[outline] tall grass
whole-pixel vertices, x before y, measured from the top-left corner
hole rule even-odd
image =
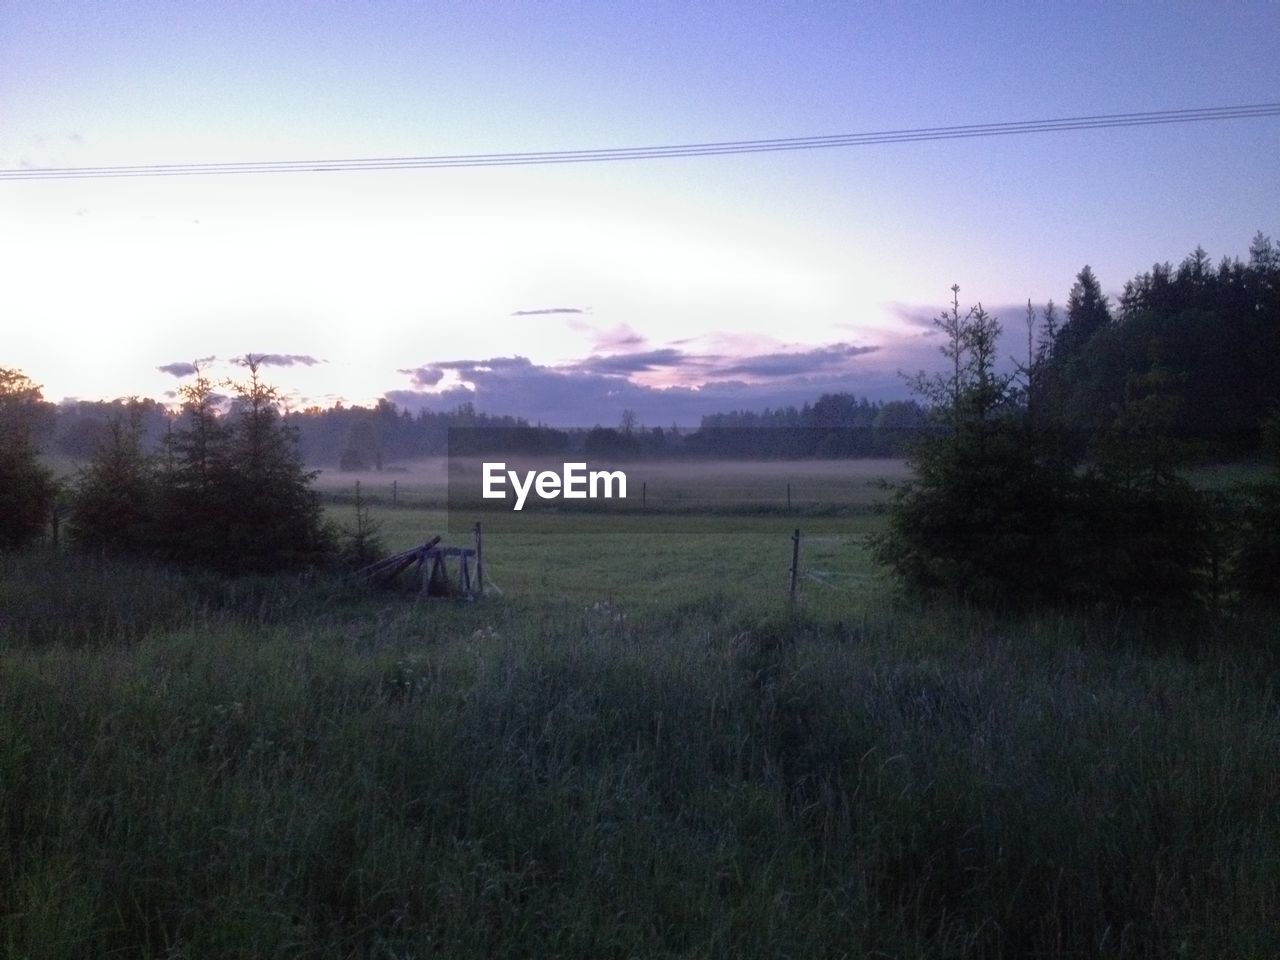
[[[0,553],[0,644],[39,646],[51,644],[94,645],[133,642],[149,634],[184,626],[207,625],[213,620],[260,623],[315,621],[369,597],[369,593],[335,577],[313,574],[266,575],[229,578],[205,572],[110,559],[90,554],[39,551],[21,555]]]
[[[764,616],[723,595],[689,595],[664,607],[509,600],[460,607],[303,589],[291,609],[261,584],[259,598],[211,605],[211,589],[122,568],[107,582],[84,581],[79,595],[53,576],[8,610],[0,665],[0,950],[12,957],[570,957],[790,956],[795,957],[1272,957],[1280,954],[1280,772],[1275,648],[1253,642],[1276,624],[1258,619],[1203,627],[1205,643],[1163,653],[1166,625],[1092,617],[1001,618],[954,608],[862,605],[837,615]],[[104,643],[40,631],[31,611],[110,602],[102,591],[144,590],[140,576],[155,589]],[[1,587],[12,598],[20,569],[10,562]]]

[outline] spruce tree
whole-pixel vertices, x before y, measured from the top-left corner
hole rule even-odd
[[[0,367],[0,549],[15,549],[27,546],[39,538],[50,515],[56,489],[51,473],[40,463],[32,434],[42,398],[39,386],[18,370]]]
[[[197,361],[193,381],[179,388],[182,408],[177,425],[167,434],[160,475],[161,497],[157,510],[157,553],[164,558],[198,567],[223,568],[227,563],[226,548],[227,526],[231,518],[234,493],[232,489],[227,427],[218,413],[220,397],[213,382]]]
[[[211,379],[198,367],[193,382],[182,388],[183,410],[179,426],[169,434],[160,472],[161,500],[158,543],[162,554],[180,562],[228,573],[259,573],[296,569],[328,561],[333,551],[333,533],[324,521],[322,506],[309,484],[316,474],[306,471],[297,448],[296,432],[283,421],[278,391],[260,378],[261,359],[247,355],[239,361],[248,371],[248,380],[220,384],[232,390],[229,413],[218,413],[223,400]]]
[[[978,304],[963,315],[958,306],[958,287],[953,287],[953,305],[934,322],[947,339],[940,349],[948,361],[946,373],[912,378],[913,389],[931,404],[935,425],[921,436],[908,457],[916,476],[895,496],[887,532],[873,541],[873,556],[913,589],[940,589],[973,599],[1018,603],[1034,601],[1053,592],[1058,563],[1054,521],[1066,496],[1070,465],[1036,440],[1020,398],[1026,397],[1030,384],[1017,385],[1013,376],[996,370],[1000,323]]]
[[[82,546],[106,552],[116,552],[140,556],[154,553],[157,547],[159,490],[155,463],[144,452],[142,446],[142,423],[137,402],[130,402],[126,419],[118,417],[110,426],[107,438],[96,450],[89,464],[81,473],[72,493],[70,519],[72,537]]]
[[[1066,321],[1058,332],[1054,344],[1054,349],[1061,359],[1072,359],[1079,355],[1097,332],[1110,324],[1112,319],[1107,296],[1103,295],[1100,284],[1089,266],[1085,265],[1079,273],[1068,297]]]
[[[305,469],[298,451],[296,434],[282,418],[278,390],[261,380],[259,359],[249,354],[239,360],[248,372],[248,380],[229,384],[234,390],[234,411],[228,433],[226,482],[227,503],[222,566],[232,570],[259,571],[300,568],[327,561],[334,551],[334,534],[325,522],[319,498],[309,485],[316,474]]]

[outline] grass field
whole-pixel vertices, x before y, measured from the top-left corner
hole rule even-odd
[[[708,509],[735,532],[689,531],[689,511],[656,507],[645,532],[602,534],[594,524],[549,535],[496,526],[484,542],[493,592],[477,603],[424,602],[410,590],[372,593],[319,578],[225,581],[47,552],[0,559],[0,955],[14,957],[1183,957],[1280,957],[1280,653],[1277,617],[1250,612],[1204,621],[1096,612],[1012,616],[898,599],[869,563],[864,540],[881,522],[875,468],[813,465],[790,482],[819,496],[753,517]],[[378,492],[386,473],[361,482],[390,549],[409,547],[444,529],[442,487],[412,473],[397,478],[397,507]],[[720,502],[778,488],[778,474],[653,472],[653,486]],[[786,604],[791,532],[803,529],[799,603]],[[347,475],[322,478],[335,519],[350,520]]]
[[[446,477],[441,462],[424,465],[407,474],[389,475],[397,483],[394,507],[388,473],[323,474],[316,485],[330,499],[329,512],[334,521],[350,523],[356,480],[390,551],[406,549],[440,533],[450,542],[470,543],[468,533],[477,518],[484,522],[486,569],[491,581],[514,596],[557,597],[592,602],[659,603],[710,592],[775,610],[787,595],[793,529],[802,530],[802,564],[799,587],[805,602],[837,607],[855,597],[867,598],[886,586],[870,565],[865,538],[882,523],[881,510],[889,494],[883,483],[904,479],[907,470],[901,461],[815,462],[800,463],[645,464],[627,468],[633,502],[637,482],[650,483],[655,492],[644,513],[633,507],[625,514],[602,517],[592,512],[570,513],[536,521],[504,509],[449,515]],[[786,483],[793,487],[793,511],[786,511]]]

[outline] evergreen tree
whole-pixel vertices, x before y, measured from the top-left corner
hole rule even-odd
[[[143,429],[139,406],[131,403],[126,419],[119,417],[111,423],[106,440],[99,445],[86,469],[82,471],[72,493],[70,519],[72,537],[84,547],[143,556],[156,550],[159,489],[155,464],[142,451]]]
[[[1145,606],[1189,606],[1204,600],[1215,586],[1209,577],[1213,544],[1213,521],[1209,501],[1186,480],[1179,468],[1188,461],[1189,447],[1172,434],[1179,403],[1170,372],[1157,361],[1149,374],[1129,376],[1123,404],[1114,422],[1094,445],[1089,466],[1077,483],[1077,494],[1071,516],[1076,525],[1070,537],[1069,578],[1081,599]]]
[[[333,533],[324,522],[322,505],[310,485],[316,474],[305,470],[298,452],[296,435],[281,415],[278,391],[261,380],[259,359],[249,355],[240,360],[248,372],[248,380],[233,384],[237,412],[227,433],[227,468],[223,473],[224,529],[218,566],[229,570],[262,571],[299,568],[327,561],[334,550]]]
[[[344,471],[364,471],[375,468],[381,469],[381,453],[376,431],[372,418],[363,413],[351,426],[347,443],[339,461],[340,468]]]
[[[1049,299],[1044,309],[1041,339],[1040,355],[1046,359],[1051,359],[1059,329],[1059,324],[1057,307],[1053,299]]]
[[[1112,321],[1107,297],[1102,294],[1101,287],[1090,266],[1086,265],[1079,273],[1068,297],[1067,310],[1067,319],[1055,338],[1055,351],[1070,359],[1082,352],[1094,335]]]
[[[379,524],[371,519],[367,503],[362,496],[359,480],[355,488],[354,511],[354,526],[343,526],[338,536],[338,562],[340,566],[350,570],[356,570],[375,562],[386,555]]]
[[[909,457],[916,477],[899,491],[893,504],[887,532],[872,542],[875,559],[890,568],[912,589],[945,589],[968,598],[1016,603],[1035,601],[1053,592],[1059,566],[1053,526],[1066,498],[1070,472],[1067,461],[1039,443],[1018,400],[1031,384],[1016,385],[1013,377],[996,371],[996,351],[1001,325],[979,305],[962,315],[958,306],[958,287],[953,287],[953,306],[934,322],[947,339],[940,349],[949,362],[948,373],[929,378],[922,374],[911,380],[916,391],[931,402],[939,429],[921,434]]]
[[[314,474],[306,472],[297,449],[296,435],[280,414],[278,392],[261,380],[259,359],[251,356],[240,359],[250,375],[246,382],[225,384],[234,390],[230,413],[220,417],[217,408],[221,400],[212,381],[198,368],[194,381],[180,390],[184,403],[181,424],[168,436],[160,476],[162,494],[159,510],[157,548],[162,555],[195,566],[235,573],[294,569],[327,561],[333,552],[333,533],[324,521],[318,497],[309,487]]]
[[[217,392],[215,386],[197,361],[193,381],[178,388],[182,409],[178,425],[166,435],[161,477],[161,500],[157,509],[157,552],[163,557],[196,566],[218,568],[227,562],[224,540],[231,517],[233,498],[228,446],[230,434],[216,410],[222,398]]]
[[[32,435],[39,415],[42,398],[39,386],[18,370],[0,367],[0,549],[14,549],[26,546],[38,539],[49,517],[56,490],[52,475],[40,463]]]
[[[1207,502],[1179,474],[1182,448],[1169,434],[1178,408],[1173,376],[1157,363],[1150,373],[1129,377],[1121,412],[1082,473],[1060,433],[1031,416],[1025,400],[1038,395],[1042,362],[1026,367],[1022,384],[994,368],[1000,325],[978,305],[962,316],[954,299],[952,308],[935,322],[948,339],[941,350],[949,361],[949,374],[914,379],[916,389],[931,401],[941,429],[922,435],[910,458],[916,476],[894,499],[887,532],[873,542],[873,555],[912,588],[946,590],[970,599],[1006,603],[1051,602],[1096,602],[1142,605],[1187,605],[1205,599],[1213,535]]]

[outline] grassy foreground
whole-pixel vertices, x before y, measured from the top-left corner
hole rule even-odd
[[[633,593],[607,577],[555,596],[521,580],[518,543],[505,546],[506,596],[457,607],[284,580],[229,583],[45,555],[0,559],[0,955],[11,957],[1272,957],[1280,955],[1280,721],[1275,618],[1172,625],[1104,616],[1008,619],[947,607],[906,607],[834,590],[790,615],[760,589],[694,589],[685,578]],[[629,546],[631,568],[670,576],[670,558]]]

